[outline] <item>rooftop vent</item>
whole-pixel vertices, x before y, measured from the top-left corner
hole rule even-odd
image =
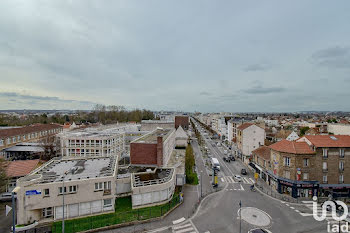
[[[330,136],[331,139],[334,140],[339,140],[334,136]]]

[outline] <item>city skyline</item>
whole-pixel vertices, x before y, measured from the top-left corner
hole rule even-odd
[[[321,3],[317,1],[283,3],[276,1],[251,2],[223,1],[219,3],[207,1],[178,2],[174,3],[160,1],[134,2],[98,2],[76,1],[72,2],[52,1],[48,2],[28,1],[24,2],[4,1],[0,18],[0,30],[3,35],[0,39],[0,109],[91,109],[95,104],[122,105],[129,109],[138,108],[161,110],[214,112],[288,112],[314,110],[345,111],[349,110],[350,64],[350,31],[346,23],[350,21],[349,10],[350,4],[346,1]]]

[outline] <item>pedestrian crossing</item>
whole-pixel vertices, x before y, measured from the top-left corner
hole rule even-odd
[[[225,177],[221,177],[221,181],[227,183],[240,183],[249,184],[251,185],[255,183],[255,181],[251,178],[245,177],[241,177],[242,181],[241,179],[241,182],[237,181],[231,176],[223,176]]]
[[[313,217],[313,201],[302,201],[303,206],[306,207],[309,211],[305,211],[305,207],[304,210],[299,210],[297,206],[293,206],[293,204],[285,202],[281,202],[297,213],[304,217]],[[325,221],[329,222],[331,224],[337,223],[338,222],[333,219],[331,211],[327,211]],[[320,216],[322,212],[322,209],[321,204],[318,203],[317,206],[317,210],[318,216]]]
[[[187,222],[179,226],[173,226],[172,228],[172,232],[175,233],[198,233],[198,231],[194,225],[193,225],[192,221],[188,222]]]

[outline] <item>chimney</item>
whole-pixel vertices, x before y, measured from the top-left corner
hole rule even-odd
[[[162,136],[158,136],[157,139],[157,164],[158,166],[162,166],[163,164],[163,138]]]

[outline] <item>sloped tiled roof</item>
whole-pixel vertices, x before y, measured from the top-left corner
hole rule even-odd
[[[315,154],[315,153],[309,146],[306,142],[302,142],[290,141],[284,139],[280,141],[269,146],[269,148],[270,148],[277,151],[282,152],[294,154]]]
[[[267,146],[262,146],[258,148],[253,151],[252,150],[252,154],[256,154],[257,156],[261,157],[266,160],[270,160],[270,151],[271,149]]]
[[[9,161],[6,166],[6,175],[9,177],[19,177],[24,176],[28,174],[33,170],[39,165],[39,159],[35,160],[25,160]]]
[[[243,130],[251,126],[252,125],[254,124],[251,123],[244,123],[238,127],[237,128],[237,129],[242,130]]]
[[[319,147],[350,147],[350,135],[306,135],[305,138],[307,138],[314,146]]]
[[[57,124],[34,124],[36,125],[24,126],[26,127],[16,128],[4,129],[0,130],[0,139],[1,139],[14,136],[27,134],[41,131],[59,128],[63,127],[62,126]]]

